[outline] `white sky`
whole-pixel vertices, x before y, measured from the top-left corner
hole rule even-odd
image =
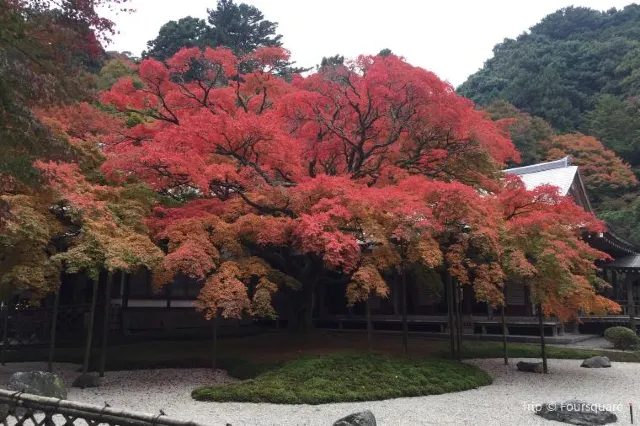
[[[283,35],[283,45],[291,51],[293,60],[302,66],[313,66],[319,63],[322,57],[339,53],[348,57],[355,57],[360,54],[374,54],[387,47],[397,54],[403,56],[411,63],[433,71],[456,86],[465,81],[467,76],[479,69],[492,54],[492,47],[507,37],[514,38],[535,24],[546,15],[566,6],[585,6],[604,11],[612,7],[620,9],[633,0],[385,0],[236,0],[254,5],[262,11],[266,19],[280,23],[277,31]],[[190,16],[206,18],[206,8],[215,8],[216,0],[131,0],[131,6],[137,11],[129,15],[119,15],[114,18],[118,32],[109,50],[129,51],[137,55],[146,48],[146,42],[156,36],[160,27],[168,21]]]

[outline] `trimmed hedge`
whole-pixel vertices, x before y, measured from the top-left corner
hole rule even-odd
[[[632,329],[626,327],[618,326],[614,326],[616,327],[611,327],[605,330],[604,337],[614,345],[614,348],[619,349],[626,350],[631,349],[637,346],[640,340],[636,334]]]

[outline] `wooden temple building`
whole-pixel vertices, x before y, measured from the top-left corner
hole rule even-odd
[[[115,279],[110,301],[106,302],[102,289],[99,304],[111,306],[112,330],[131,335],[150,333],[176,336],[210,332],[210,325],[193,306],[202,285],[192,280],[179,279],[160,293],[154,292],[149,271],[141,271],[134,275]],[[545,335],[553,336],[572,335],[576,333],[600,333],[609,325],[629,325],[635,328],[640,322],[640,285],[640,248],[608,229],[600,234],[583,236],[590,245],[609,254],[614,260],[601,266],[603,275],[612,286],[604,294],[624,307],[622,314],[600,318],[582,316],[580,324],[563,324],[554,318],[547,318],[544,322]],[[407,280],[407,310],[410,331],[426,333],[444,333],[448,324],[446,292],[439,274],[434,273],[426,277],[415,277]],[[507,174],[519,175],[528,189],[545,184],[558,186],[561,194],[572,197],[586,211],[593,212],[578,168],[572,165],[568,157],[555,161],[505,170]],[[346,300],[344,284],[318,286],[313,296],[312,316],[315,327],[341,329],[364,329],[366,324],[364,303],[349,307]],[[494,338],[502,332],[501,318],[496,311],[475,300],[472,286],[462,286],[459,295],[463,332],[476,338]],[[539,336],[539,325],[528,287],[515,283],[507,283],[505,289],[507,305],[506,314],[506,325],[510,336]],[[83,328],[82,322],[91,296],[91,284],[80,274],[65,280],[61,289],[61,313],[66,305],[76,307],[69,316],[67,329]],[[395,280],[390,280],[390,297],[370,300],[370,306],[374,330],[401,330],[400,289]],[[277,294],[275,305],[280,315],[277,321],[259,323],[271,327],[286,327],[288,322],[287,295]],[[248,318],[235,325],[253,326],[260,321]],[[101,277],[100,287],[104,288],[105,277]]]
[[[547,318],[544,322],[545,335],[561,336],[567,333],[601,333],[610,325],[625,325],[636,329],[640,322],[640,247],[626,240],[608,228],[600,234],[585,234],[583,238],[593,247],[609,254],[615,260],[599,265],[602,269],[602,275],[612,286],[603,294],[623,306],[623,313],[602,317],[581,315],[579,323],[564,324],[555,318]],[[561,195],[569,196],[586,211],[593,213],[578,167],[571,164],[569,156],[559,160],[505,170],[506,174],[518,175],[528,189],[548,184],[558,187]],[[448,325],[446,293],[440,279],[435,288],[414,281],[408,283],[408,294],[410,330],[443,333]],[[507,282],[505,286],[507,327],[509,334],[522,336],[539,335],[539,325],[536,313],[536,307],[531,300],[529,288],[521,283]],[[484,304],[476,301],[471,286],[464,286],[461,290],[461,310],[464,332],[469,335],[483,335],[500,334],[502,330],[500,314]],[[375,329],[400,329],[401,317],[398,307],[397,293],[392,285],[390,299],[376,299],[372,310]],[[329,312],[319,309],[318,318],[320,324],[340,328],[364,328],[365,320],[363,308],[342,306],[343,312]],[[332,294],[330,298],[336,298],[338,294]]]
[[[640,313],[637,307],[640,303],[639,279],[640,267],[640,246],[628,241],[607,227],[606,231],[598,234],[586,234],[582,237],[592,246],[608,254],[613,258],[613,262],[604,263],[599,265],[602,269],[602,276],[611,284],[611,288],[605,291],[604,295],[620,304],[624,311],[619,315],[613,315],[602,318],[582,316],[581,320],[580,331],[589,332],[602,332],[608,325],[623,325],[630,326],[635,329],[639,319],[635,315]],[[529,190],[540,185],[549,184],[559,187],[561,195],[569,196],[580,206],[587,211],[595,214],[592,208],[580,174],[578,166],[571,165],[570,158],[566,157],[559,160],[523,167],[508,169],[504,173],[518,175]],[[527,314],[531,314],[531,303],[525,299]],[[519,302],[508,297],[507,304]],[[558,329],[561,333],[565,325],[558,324]],[[527,289],[521,289],[526,297]],[[507,286],[507,296],[509,291],[511,286]]]
[[[120,310],[121,326],[130,331],[154,329],[181,329],[207,327],[201,315],[193,309],[193,302],[200,289],[198,283],[188,280],[177,281],[162,294],[154,293],[151,287],[151,277],[143,270],[115,291],[112,303]],[[636,319],[636,313],[640,314],[640,289],[638,281],[640,277],[640,248],[608,229],[601,234],[584,236],[590,245],[607,253],[614,258],[613,262],[603,265],[603,275],[612,285],[606,295],[624,307],[624,312],[619,315],[602,318],[582,317],[582,324],[563,324],[552,317],[545,320],[545,333],[554,336],[577,331],[600,332],[608,325],[617,324],[633,325],[640,324],[640,318]],[[408,317],[411,330],[432,333],[444,332],[448,322],[446,293],[439,275],[434,274],[427,285],[415,279],[407,282]],[[561,194],[572,197],[586,211],[593,212],[578,167],[572,165],[568,157],[555,161],[504,170],[508,174],[518,175],[529,189],[546,183],[559,187]],[[359,329],[365,327],[364,304],[347,307],[344,285],[319,286],[314,296],[313,319],[317,327],[344,329]],[[533,335],[540,333],[534,305],[531,300],[528,288],[522,284],[506,283],[507,327],[511,335]],[[464,331],[469,334],[499,334],[501,330],[500,317],[485,304],[476,301],[471,286],[462,286],[460,298]],[[400,330],[401,322],[397,284],[390,280],[391,295],[387,299],[375,298],[370,304],[374,326],[376,330]],[[275,300],[281,314],[274,326],[287,326],[286,298]]]

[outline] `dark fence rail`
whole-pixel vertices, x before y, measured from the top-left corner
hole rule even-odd
[[[106,405],[102,407],[68,400],[62,400],[0,389],[0,419],[4,425],[54,426],[96,426],[102,424],[114,426],[119,425],[149,425],[184,426],[200,426],[194,422],[170,418],[161,413],[156,415],[129,411],[115,408]]]

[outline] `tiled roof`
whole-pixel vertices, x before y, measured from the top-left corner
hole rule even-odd
[[[592,212],[587,195],[579,175],[577,166],[572,166],[569,156],[559,160],[503,170],[505,174],[519,175],[526,188],[530,190],[544,184],[552,185],[559,187],[561,195],[569,195],[569,191],[573,183],[577,182],[579,190],[572,194],[576,202],[588,211]],[[640,252],[640,247],[624,239],[608,229],[597,238],[605,242],[607,252],[620,251],[631,255],[621,258],[605,266],[609,268],[626,269],[640,269],[640,255],[635,255]]]
[[[560,187],[560,195],[567,195],[571,186],[575,180],[578,170],[578,166],[571,166],[569,156],[559,160],[537,164],[529,166],[514,168],[503,170],[507,174],[519,175],[527,189],[532,189],[538,186],[546,184]]]

